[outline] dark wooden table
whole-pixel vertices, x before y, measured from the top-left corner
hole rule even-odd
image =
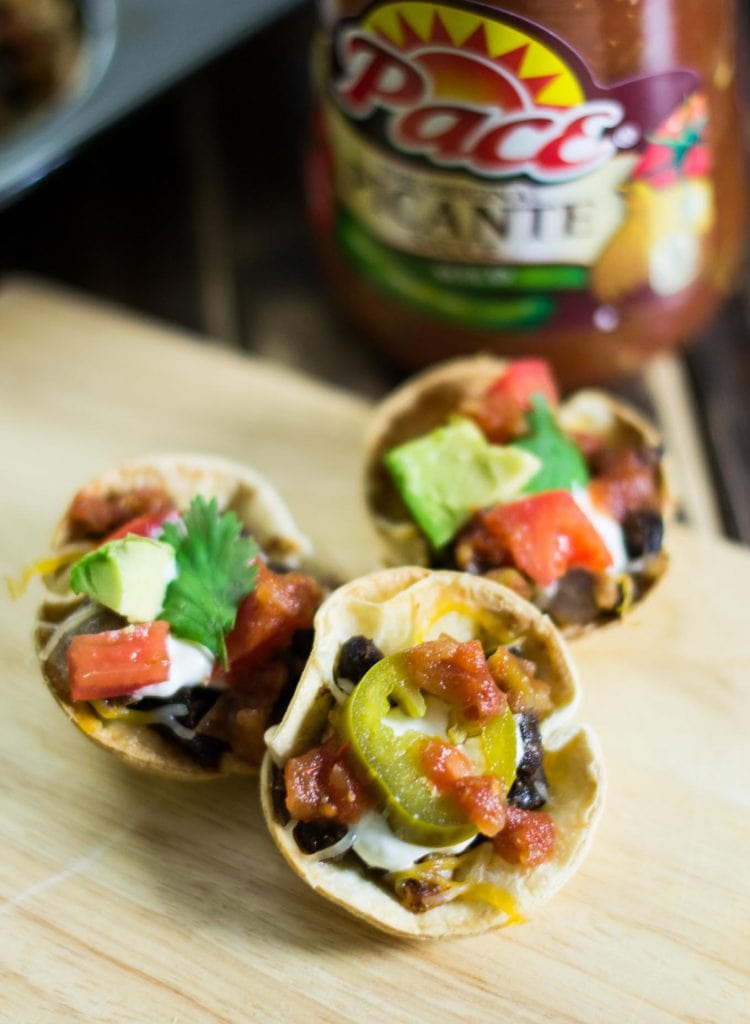
[[[331,308],[314,257],[304,215],[300,171],[307,88],[307,48],[312,25],[310,8],[299,8],[102,135],[0,215],[0,272],[32,272],[190,329],[202,336],[290,365],[369,396],[380,395],[401,378],[399,368],[385,364]],[[733,298],[684,355],[650,367],[641,380],[622,382],[619,389],[650,409],[663,426],[675,459],[683,515],[700,529],[750,541],[750,332],[746,289]]]

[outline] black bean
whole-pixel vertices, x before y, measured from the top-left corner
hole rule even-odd
[[[585,625],[597,619],[600,615],[600,609],[596,600],[593,575],[585,569],[571,569],[560,579],[554,594],[545,609],[558,625],[564,626],[573,625]]]
[[[227,743],[214,737],[200,734],[196,734],[190,739],[179,737],[167,726],[162,724],[155,724],[150,727],[165,739],[179,748],[201,767],[208,771],[218,771],[222,757],[229,748]]]
[[[145,711],[171,704],[180,704],[186,707],[185,713],[175,716],[177,722],[189,729],[194,729],[211,709],[219,698],[221,691],[212,687],[195,686],[182,688],[169,698],[143,698],[130,706],[135,710]],[[190,738],[178,736],[166,723],[155,723],[148,726],[165,739],[180,749],[199,765],[210,772],[218,770],[223,754],[230,748],[226,742],[217,738],[199,733]]]
[[[523,714],[518,717],[518,724],[523,744],[523,755],[518,767],[517,774],[522,774],[529,777],[533,775],[542,767],[543,757],[543,746],[539,728],[537,715],[531,714]]]
[[[272,721],[278,720],[283,714],[291,700],[311,651],[313,640],[313,629],[301,629],[294,632],[289,646],[277,653],[278,660],[285,666],[287,674],[286,681],[273,707]]]
[[[644,555],[655,554],[660,551],[663,543],[664,529],[663,519],[658,512],[643,509],[629,512],[623,523],[623,531],[628,555],[632,558],[637,558]]]
[[[199,686],[187,686],[177,691],[168,698],[145,697],[130,705],[133,710],[145,711],[173,704],[182,704],[186,709],[185,713],[175,717],[180,724],[193,729],[214,705],[218,699],[222,691],[211,687]]]
[[[288,675],[288,686],[292,689],[286,698],[290,697],[297,684],[311,652],[313,640],[313,629],[302,629],[295,632],[288,647],[278,652],[277,657],[285,665]]]
[[[298,846],[304,853],[311,854],[331,846],[343,838],[347,831],[347,827],[338,823],[325,821],[321,822],[298,822],[293,829],[293,835]]]
[[[532,714],[525,714],[518,717],[519,729],[523,743],[523,754],[516,773],[516,777],[508,795],[508,803],[525,810],[536,810],[543,806],[548,799],[547,783],[543,767],[543,748],[537,716]]]
[[[455,544],[450,544],[440,549],[432,549],[429,563],[431,568],[438,569],[448,569],[453,570],[457,569]]]
[[[291,644],[291,651],[296,657],[304,659],[305,662],[309,657],[312,648],[314,636],[314,631],[311,627],[306,629],[300,629],[296,630],[292,637]]]
[[[537,810],[544,806],[548,798],[546,779],[520,781],[517,777],[508,795],[507,803],[524,810]]]
[[[385,657],[372,640],[360,635],[349,638],[341,647],[336,672],[336,677],[358,683],[368,670]]]

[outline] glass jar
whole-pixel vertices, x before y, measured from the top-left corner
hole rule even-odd
[[[497,3],[328,0],[320,5],[321,25],[314,47],[313,74],[316,101],[307,173],[310,209],[325,268],[336,296],[363,331],[407,369],[452,356],[484,349],[509,356],[542,355],[550,359],[564,385],[573,386],[635,371],[648,355],[681,344],[699,329],[732,285],[744,234],[742,142],[737,80],[737,26],[733,0],[503,0]]]

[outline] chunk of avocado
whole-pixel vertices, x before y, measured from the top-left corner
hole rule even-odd
[[[383,460],[402,498],[416,522],[436,550],[449,542],[474,512],[489,505],[514,500],[541,466],[536,455],[518,448],[490,444],[474,421],[456,415],[446,425],[389,451]]]
[[[170,545],[147,537],[130,535],[104,544],[88,553],[74,565],[71,576],[71,589],[77,593],[85,593],[101,604],[133,622],[143,622],[155,620],[162,608],[167,587],[176,574],[175,551]]]

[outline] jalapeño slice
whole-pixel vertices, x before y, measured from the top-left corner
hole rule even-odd
[[[514,781],[516,770],[517,743],[515,722],[510,708],[506,705],[504,713],[489,720],[482,730],[480,737],[481,748],[485,759],[487,773],[494,775],[503,781],[506,795]]]
[[[474,837],[478,830],[461,813],[450,795],[439,793],[423,772],[420,755],[426,737],[425,732],[417,729],[396,733],[384,720],[395,703],[406,716],[417,719],[425,714],[426,705],[421,692],[409,683],[405,660],[399,653],[382,659],[365,674],[343,706],[340,726],[343,738],[349,742],[351,751],[384,802],[384,814],[394,834],[405,841],[436,848],[456,845]],[[507,712],[489,722],[482,731],[480,739],[488,770],[502,778],[508,788],[514,779],[516,738],[512,715]]]

